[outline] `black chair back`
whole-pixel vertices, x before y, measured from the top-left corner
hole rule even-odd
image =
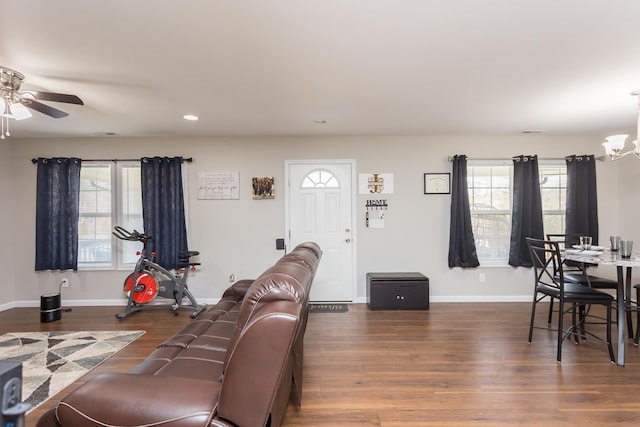
[[[560,246],[560,250],[563,250],[567,248],[571,248],[574,245],[579,244],[580,240],[580,236],[585,235],[578,233],[573,233],[571,234],[547,234],[546,236],[547,240],[552,241],[557,241]]]
[[[533,263],[535,286],[543,286],[555,289],[562,295],[564,291],[564,278],[563,269],[559,267],[562,265],[562,261],[559,242],[555,241],[538,239],[527,237],[526,239]]]

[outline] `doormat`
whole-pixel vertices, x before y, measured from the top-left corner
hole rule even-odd
[[[310,304],[309,311],[311,313],[344,313],[348,311],[348,304]]]
[[[142,335],[145,331],[106,331],[58,332],[36,332],[8,333],[0,336],[0,360],[10,360],[22,363],[22,401],[31,404],[32,410],[91,370]]]

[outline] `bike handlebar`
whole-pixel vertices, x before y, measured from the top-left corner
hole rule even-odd
[[[152,239],[151,235],[145,233],[141,233],[134,229],[133,232],[131,232],[119,226],[114,226],[114,230],[112,233],[114,236],[122,240],[135,241],[139,241],[145,243]]]

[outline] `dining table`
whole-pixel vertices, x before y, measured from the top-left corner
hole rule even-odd
[[[632,271],[633,267],[640,267],[640,251],[632,251],[631,256],[627,258],[623,258],[618,251],[611,251],[610,249],[602,247],[595,247],[589,250],[577,249],[566,249],[563,257],[567,260],[582,263],[584,270],[588,264],[615,266],[617,271],[616,307],[617,309],[617,364],[624,367],[625,361],[625,346],[627,339],[626,335],[628,331],[628,338],[633,338],[632,328],[626,329],[625,316],[631,326],[631,311],[632,307],[631,303]]]

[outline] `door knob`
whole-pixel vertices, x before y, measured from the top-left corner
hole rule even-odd
[[[345,239],[346,244],[347,243],[350,243],[352,241],[350,240],[352,239],[349,238]]]
[[[346,227],[345,232],[349,233],[351,231],[349,230],[351,229],[347,228]]]

